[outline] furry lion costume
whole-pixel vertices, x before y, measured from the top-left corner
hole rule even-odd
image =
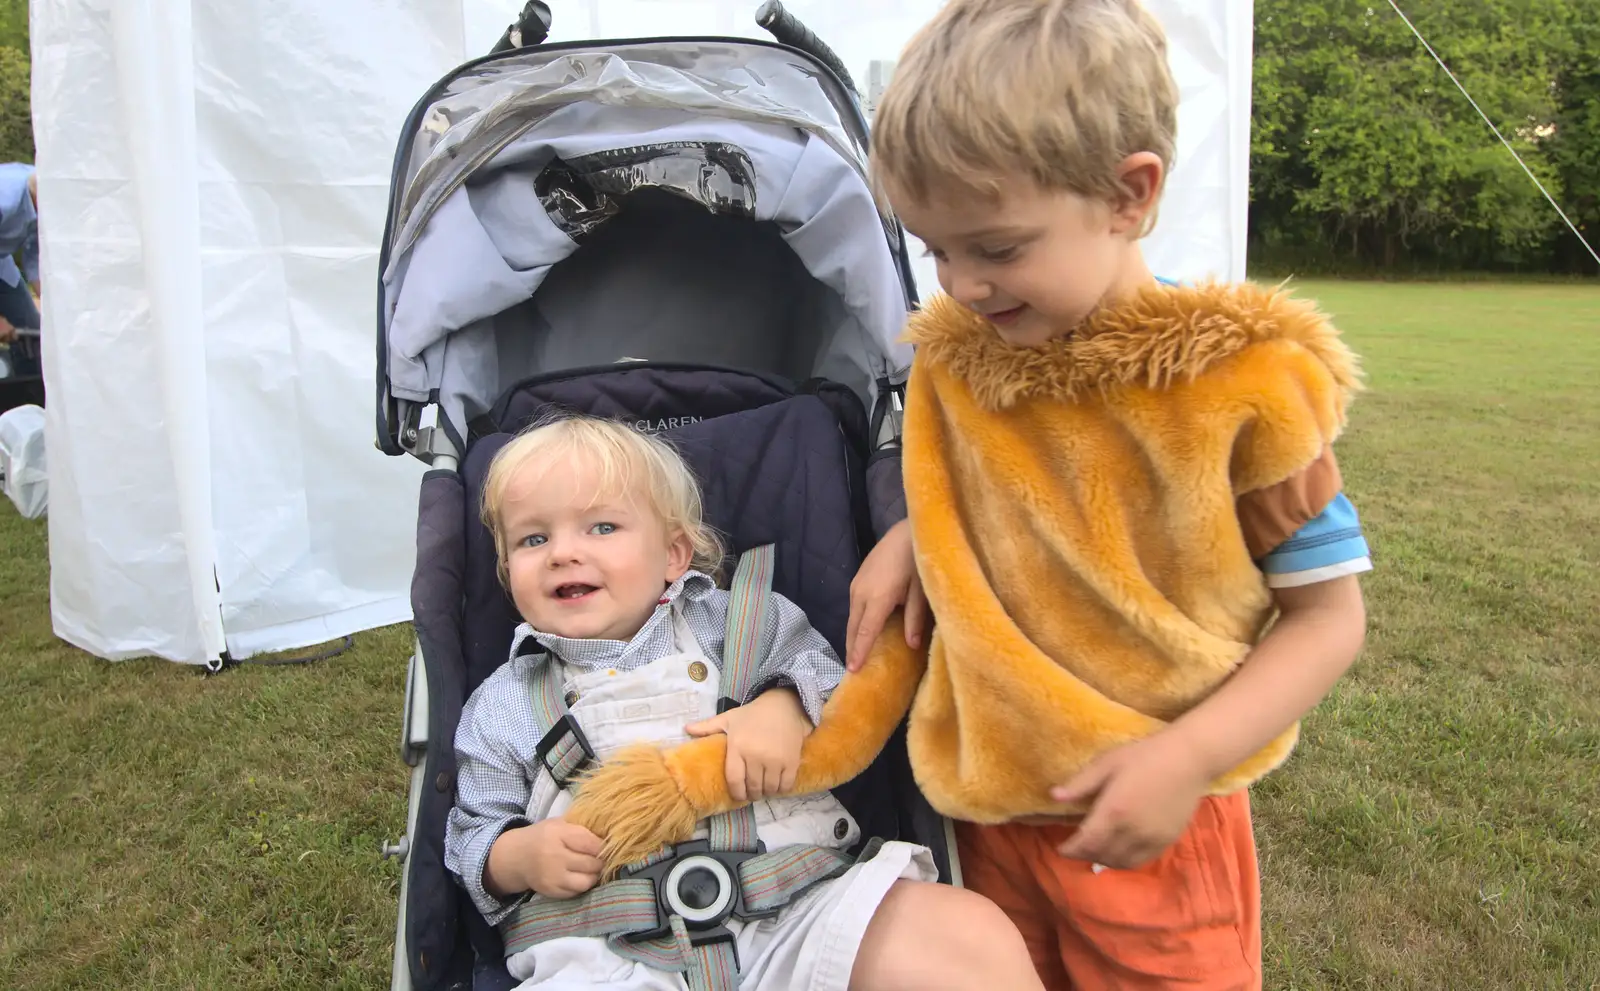
[[[907,649],[897,615],[882,633],[864,670],[844,677],[804,745],[795,794],[832,788],[862,772],[909,711],[908,749],[916,780],[936,810],[953,818],[984,824],[1082,811],[1053,802],[1048,793],[1106,750],[1148,736],[1213,692],[1250,650],[1273,616],[1271,596],[1240,527],[1239,498],[1284,482],[1319,459],[1344,427],[1348,402],[1359,387],[1356,360],[1314,305],[1277,290],[1245,284],[1150,288],[1093,316],[1073,334],[1034,349],[1008,345],[983,318],[942,296],[911,318],[907,336],[918,348],[909,382],[902,462],[918,568],[938,624],[925,654]],[[698,819],[734,808],[724,780],[725,737],[717,735],[663,751],[646,745],[621,752],[584,781],[567,817],[603,837],[610,873],[692,833]],[[1218,795],[1246,786],[1284,761],[1298,734],[1294,726],[1212,785]]]

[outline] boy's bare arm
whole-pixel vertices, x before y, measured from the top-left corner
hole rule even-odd
[[[1228,680],[1213,695],[1154,736],[1107,753],[1052,795],[1064,803],[1092,803],[1078,831],[1061,848],[1062,855],[1121,868],[1137,867],[1157,856],[1181,835],[1212,781],[1254,754],[1314,707],[1352,664],[1365,639],[1365,611],[1358,580],[1352,575],[1326,582],[1276,591],[1281,614],[1275,625]]]
[[[1352,665],[1364,643],[1366,624],[1364,603],[1358,579],[1353,575],[1329,581],[1275,591],[1281,612],[1277,622],[1236,671],[1210,698],[1174,722],[1168,731],[1183,737],[1202,759],[1208,778],[1218,777],[1251,756],[1316,706]]]

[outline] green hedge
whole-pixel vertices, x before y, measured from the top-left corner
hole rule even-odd
[[[26,52],[11,46],[0,45],[0,162],[18,161],[33,162],[34,156],[30,94],[30,62]]]

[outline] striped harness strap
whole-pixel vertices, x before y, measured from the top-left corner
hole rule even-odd
[[[667,848],[623,872],[623,876],[570,900],[533,895],[500,925],[507,957],[547,940],[565,937],[606,937],[611,948],[621,956],[664,971],[685,973],[692,991],[736,991],[740,968],[732,934],[723,923],[731,917],[746,921],[773,916],[812,885],[840,876],[858,861],[876,854],[876,840],[858,857],[823,847],[788,847],[767,853],[758,839],[753,810],[749,806],[707,819],[708,838]],[[731,587],[719,684],[718,713],[738,706],[754,688],[762,660],[757,646],[770,604],[775,548],[765,544],[742,554]],[[547,662],[536,669],[532,700],[539,725],[547,728],[537,748],[537,757],[563,789],[596,757],[569,709],[556,665]]]
[[[692,991],[734,991],[738,986],[739,966],[731,931],[719,923],[706,929],[691,929],[695,921],[673,911],[667,896],[677,893],[648,872],[618,879],[572,899],[560,900],[534,895],[501,926],[507,956],[559,937],[606,937],[610,948],[623,957],[664,971],[685,973]],[[681,845],[673,854],[652,862],[652,868],[704,870],[696,863],[702,855],[722,865],[735,860],[734,906],[728,914],[746,921],[773,916],[811,886],[844,874],[858,860],[843,852],[820,847],[794,847],[753,855],[718,856],[704,841]],[[859,859],[871,859],[880,841],[872,840]],[[691,914],[719,908],[714,903],[689,907]]]

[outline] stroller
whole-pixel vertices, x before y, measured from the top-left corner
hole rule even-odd
[[[797,603],[842,657],[850,579],[866,550],[905,511],[900,481],[900,415],[909,348],[896,340],[916,298],[902,230],[877,210],[864,179],[868,130],[852,82],[835,55],[774,2],[756,15],[777,40],[682,38],[546,44],[549,9],[534,1],[489,55],[461,66],[428,91],[407,120],[397,149],[379,289],[377,446],[390,455],[411,454],[431,466],[421,484],[412,600],[417,643],[409,670],[400,754],[412,769],[406,837],[384,850],[404,862],[392,987],[484,990],[512,987],[499,940],[443,866],[445,822],[455,796],[453,740],[465,699],[506,658],[518,617],[497,578],[494,545],[475,510],[489,461],[515,432],[554,409],[618,418],[673,439],[702,482],[707,517],[737,553],[769,543],[777,549],[773,589]],[[902,729],[867,772],[834,793],[860,823],[863,837],[910,840],[932,848],[943,880],[952,880],[947,825],[921,798],[908,767]]]
[[[41,366],[40,331],[36,328],[17,328],[15,338],[10,345],[0,345],[0,413],[27,404],[43,406],[45,395]]]

